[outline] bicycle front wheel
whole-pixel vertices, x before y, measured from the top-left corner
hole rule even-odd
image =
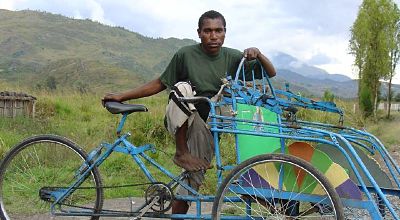
[[[54,201],[54,199],[46,197],[46,190],[58,189],[65,189],[75,183],[80,173],[78,171],[82,166],[87,156],[75,143],[63,137],[52,135],[42,135],[29,138],[16,145],[5,157],[0,166],[0,217],[6,220],[13,219],[46,219],[50,212],[50,206]],[[103,202],[103,191],[99,172],[96,168],[91,171],[82,184],[75,189],[73,193],[68,196],[57,206],[56,213],[77,212],[84,209],[88,213],[97,213],[101,210]],[[95,220],[99,218],[98,216],[87,216],[79,219],[90,219]]]
[[[215,220],[223,219],[344,219],[342,204],[338,195],[333,187],[324,175],[304,160],[298,158],[290,155],[278,154],[266,154],[251,158],[243,162],[233,169],[231,173],[226,177],[219,188],[214,201],[212,215]]]

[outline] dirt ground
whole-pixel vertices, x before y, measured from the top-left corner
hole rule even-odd
[[[131,198],[133,199],[125,198],[120,198],[122,199],[118,199],[106,200],[103,207],[104,209],[108,209],[125,211],[129,211],[131,208],[132,201],[134,201],[133,207],[135,207],[135,205],[141,204],[145,200],[142,198]],[[43,214],[45,215],[41,215],[26,217],[22,217],[18,220],[53,220],[81,220],[86,219],[88,218],[76,217],[56,217],[56,218],[48,214]],[[205,203],[203,204],[202,205],[202,210],[203,214],[211,214],[212,207],[212,203]],[[102,217],[99,219],[110,220],[115,220],[132,219],[134,218],[124,217],[119,218],[113,217]],[[189,213],[195,214],[196,212],[196,205],[192,204],[189,210]],[[162,218],[141,218],[144,220],[153,220],[160,219]]]
[[[108,209],[128,211],[131,209],[131,203],[133,207],[138,204],[142,204],[140,203],[145,199],[141,198],[131,198],[133,199],[126,198],[106,200],[104,204],[104,209]],[[61,218],[59,217],[55,218],[47,214],[46,215],[32,216],[28,218],[22,218],[20,219],[41,220],[50,220],[54,219],[61,220],[81,220],[86,218],[72,217],[65,217]],[[400,161],[400,146],[391,146],[389,152],[390,154],[396,162]],[[211,214],[212,207],[212,203],[203,203],[202,208],[203,214]],[[106,220],[128,219],[132,219],[134,218],[123,217],[125,218],[105,217],[100,218]],[[189,213],[196,214],[196,205],[192,203]],[[384,164],[380,158],[376,156],[376,159],[384,170]],[[161,218],[141,218],[147,220],[152,220],[159,219]],[[131,201],[135,201],[133,205]]]

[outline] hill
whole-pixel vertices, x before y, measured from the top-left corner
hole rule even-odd
[[[344,98],[355,98],[357,95],[358,81],[352,79],[347,76],[339,74],[330,74],[326,71],[320,68],[310,65],[309,65],[290,55],[282,52],[274,52],[270,58],[277,70],[278,74],[276,78],[281,82],[286,82],[296,87],[290,86],[297,89],[291,89],[294,91],[300,91],[307,95],[308,94],[318,96],[322,96],[326,90],[333,92],[337,96]],[[388,84],[383,82],[381,86],[381,94],[386,96]],[[392,85],[394,93],[400,93],[400,85]]]
[[[0,77],[10,82],[21,84],[29,84],[36,87],[48,86],[51,82],[63,87],[83,90],[109,90],[116,87],[120,88],[129,88],[149,80],[160,74],[168,63],[173,53],[183,46],[196,43],[195,41],[186,39],[182,40],[173,38],[165,39],[155,39],[143,36],[120,27],[112,27],[88,20],[73,19],[44,12],[26,10],[17,12],[0,9]]]
[[[339,82],[351,81],[351,78],[347,76],[339,74],[330,74],[326,71],[320,68],[307,64],[288,54],[279,51],[272,54],[271,58],[276,68],[281,69],[285,69],[299,74],[306,77],[311,78],[325,80],[325,79],[334,81]]]
[[[59,15],[43,12],[26,10],[22,11],[10,11],[0,9],[0,78],[12,85],[36,88],[61,88],[67,90],[77,90],[81,92],[96,91],[104,92],[113,91],[119,91],[134,87],[158,76],[165,68],[173,55],[180,47],[197,43],[193,40],[172,38],[167,39],[146,37],[120,27],[112,27],[88,20],[74,19]],[[330,90],[337,96],[347,98],[356,98],[357,82],[344,75],[330,74],[324,70],[301,62],[296,57],[280,52],[269,55],[278,72],[277,77],[273,78],[274,85],[279,88],[285,88],[285,83],[290,83],[290,87],[293,92],[299,92],[307,96],[322,96],[325,90]],[[393,88],[396,94],[400,91],[400,86],[398,85]]]

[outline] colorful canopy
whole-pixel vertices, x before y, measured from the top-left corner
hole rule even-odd
[[[335,163],[324,153],[314,148],[306,142],[295,142],[285,148],[285,153],[301,158],[311,163],[311,164],[325,175],[336,190],[340,197],[345,198],[357,199],[361,200],[362,199],[360,190],[349,177],[344,169],[339,165]],[[314,177],[306,173],[302,170],[293,166],[287,165],[283,165],[283,173],[284,171],[282,189],[285,191],[299,192],[299,193],[319,195],[325,194],[320,185],[316,182]],[[246,173],[242,175],[244,186],[248,183],[256,183],[262,187],[271,187],[275,189],[279,189],[279,181],[281,166],[279,163],[270,163],[257,165]],[[276,152],[279,153],[280,149]]]

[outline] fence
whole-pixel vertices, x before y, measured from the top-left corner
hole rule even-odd
[[[400,103],[391,103],[391,111],[400,111]],[[383,110],[387,110],[388,109],[388,105],[385,101],[384,103],[379,103],[378,108],[379,109]]]
[[[19,116],[34,117],[35,113],[35,104],[36,98],[32,96],[22,93],[10,92],[6,91],[4,92],[0,92],[0,117],[14,117]]]

